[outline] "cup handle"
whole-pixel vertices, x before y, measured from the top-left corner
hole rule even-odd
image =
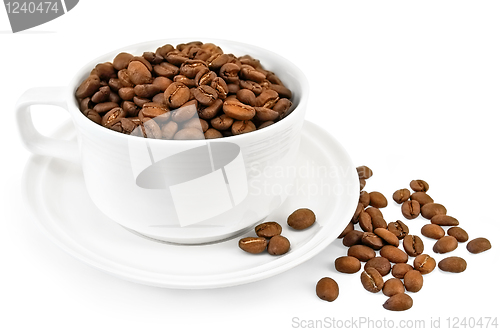
[[[67,87],[40,87],[27,90],[19,99],[16,105],[16,115],[18,127],[22,141],[27,149],[35,154],[48,156],[58,158],[75,163],[80,163],[80,159],[79,148],[77,142],[73,140],[69,141],[51,138],[43,135],[38,132],[34,126],[32,119],[30,105],[52,105],[61,107],[68,112],[68,106],[66,101]]]

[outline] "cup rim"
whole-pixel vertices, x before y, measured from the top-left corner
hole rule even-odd
[[[113,57],[127,49],[144,47],[153,44],[157,47],[167,44],[175,44],[198,40],[203,40],[204,44],[210,42],[216,44],[234,44],[249,50],[250,55],[253,49],[260,53],[267,53],[271,57],[276,58],[290,70],[297,79],[300,89],[300,99],[292,112],[287,116],[281,120],[267,127],[243,134],[214,139],[208,141],[219,142],[237,142],[244,139],[251,139],[261,135],[265,135],[274,131],[278,132],[294,121],[299,121],[301,114],[300,109],[305,109],[309,94],[309,83],[306,76],[299,67],[284,57],[276,53],[261,47],[236,41],[211,38],[165,38],[127,45],[106,53],[90,61],[80,68],[73,77],[68,87],[69,100],[68,107],[70,112],[76,113],[74,118],[79,125],[92,130],[96,130],[104,135],[111,135],[117,138],[128,139],[148,139],[156,144],[160,142],[177,142],[175,143],[159,143],[162,144],[186,144],[196,142],[205,141],[207,140],[168,140],[147,138],[122,134],[96,124],[84,116],[79,107],[78,102],[74,94],[77,87],[82,83],[82,77],[86,77],[97,64],[108,61],[112,61]]]

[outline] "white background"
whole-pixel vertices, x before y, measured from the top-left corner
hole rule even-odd
[[[346,319],[364,317],[395,320],[424,319],[428,329],[430,318],[441,317],[441,328],[447,327],[446,317],[467,317],[498,316],[498,209],[498,156],[500,109],[500,4],[496,1],[238,1],[112,1],[82,0],[71,12],[51,22],[22,33],[12,35],[4,9],[0,10],[1,75],[0,86],[3,128],[0,132],[2,153],[1,163],[0,300],[0,331],[107,331],[292,330],[292,318],[315,320],[331,317]],[[413,296],[414,308],[400,314],[382,309],[385,295],[366,293],[359,281],[359,275],[342,275],[333,269],[333,260],[346,252],[339,240],[309,261],[283,274],[252,284],[213,290],[171,290],[144,286],[121,280],[87,266],[60,250],[39,231],[25,209],[21,197],[21,179],[24,166],[30,156],[19,141],[13,111],[15,102],[26,88],[65,85],[79,67],[101,54],[126,45],[149,40],[186,36],[222,38],[254,44],[281,54],[297,64],[307,75],[311,88],[307,119],[325,128],[345,146],[356,165],[368,164],[376,173],[365,189],[382,191],[389,199],[394,190],[405,187],[415,178],[425,179],[431,186],[429,194],[459,220],[471,237],[485,236],[490,238],[494,249],[479,255],[470,255],[463,244],[452,254],[462,255],[468,262],[467,272],[455,276],[437,270],[427,276],[422,290]],[[323,276],[333,277],[340,284],[340,297],[333,303],[321,301],[315,296],[315,283]],[[41,131],[49,132],[57,126],[65,112],[45,108],[34,116]],[[391,199],[384,213],[388,222],[402,217]],[[412,231],[418,235],[424,219],[407,222]],[[433,254],[428,241],[426,252]]]

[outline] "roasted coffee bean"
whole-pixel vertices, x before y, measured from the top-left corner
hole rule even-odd
[[[134,88],[130,87],[123,87],[118,91],[119,97],[125,101],[132,101],[135,96],[135,92]]]
[[[228,94],[232,94],[235,95],[240,89],[238,82],[234,83],[228,83],[227,86],[228,90]]]
[[[370,268],[365,269],[361,274],[361,282],[364,288],[368,291],[374,293],[381,291],[384,285],[384,281],[382,277],[378,271],[374,268],[368,267]]]
[[[412,180],[410,183],[410,188],[416,192],[424,192],[428,191],[429,187],[428,183],[423,180]]]
[[[211,71],[207,68],[206,68],[199,70],[196,75],[195,80],[196,85],[199,86],[206,85],[210,86],[212,82],[217,76],[216,72]]]
[[[403,240],[403,246],[407,254],[412,257],[415,257],[421,254],[424,250],[424,245],[422,241],[419,236],[413,235],[406,235]]]
[[[122,102],[122,101],[118,94],[112,91],[111,91],[108,98],[108,101],[117,103],[118,104]]]
[[[325,278],[320,279],[317,284],[316,287],[316,293],[319,298],[323,300],[331,302],[338,298],[339,292],[339,287],[337,283],[332,279],[328,277],[323,277]]]
[[[275,235],[269,240],[268,247],[268,253],[272,255],[282,255],[288,252],[290,248],[290,244],[289,240],[285,237],[280,235]]]
[[[127,71],[129,75],[129,77],[132,83],[136,85],[141,84],[147,84],[152,82],[153,80],[151,72],[146,65],[142,61],[132,60],[129,64],[127,68]]]
[[[179,74],[179,69],[178,67],[167,62],[163,62],[159,64],[154,66],[153,69],[154,73],[160,77],[165,77],[171,79],[172,79],[177,75]]]
[[[158,55],[162,56],[164,58],[166,57],[167,53],[173,51],[175,49],[171,44],[167,44],[163,46],[162,46],[157,49],[155,53]]]
[[[466,262],[463,258],[455,256],[445,258],[438,263],[438,266],[442,271],[456,273],[460,273],[465,271],[467,267],[467,263]]]
[[[354,245],[349,248],[347,254],[349,256],[355,257],[359,260],[365,262],[375,257],[375,251],[371,248],[367,246],[358,244],[359,245]]]
[[[393,265],[392,270],[392,275],[396,278],[402,279],[407,272],[414,269],[413,268],[411,265],[410,265],[406,263],[397,263]]]
[[[126,112],[121,108],[120,107],[116,107],[105,114],[102,119],[101,125],[108,128],[120,119],[126,117]]]
[[[458,247],[458,243],[457,239],[451,236],[445,236],[436,241],[436,242],[433,247],[433,251],[436,253],[446,253],[450,252],[454,250]]]
[[[189,60],[189,57],[182,53],[178,50],[174,50],[167,53],[165,57],[164,55],[165,60],[172,64],[172,65],[179,66],[181,65],[188,60]]]
[[[121,106],[127,114],[127,117],[137,117],[140,110],[138,106],[134,103],[130,101],[124,101]]]
[[[353,230],[354,230],[354,224],[351,222],[348,223],[348,224],[342,232],[338,237],[339,238],[344,238],[346,234]]]
[[[279,117],[279,113],[269,108],[261,107],[255,107],[256,114],[255,117],[259,120],[264,122],[267,121],[271,121],[275,120]]]
[[[251,90],[247,89],[241,89],[237,92],[236,96],[239,101],[243,103],[251,106],[255,106],[256,104],[256,97],[254,93]]]
[[[421,230],[421,234],[427,237],[434,239],[438,239],[442,238],[445,234],[445,232],[441,226],[434,224],[427,224],[423,226]]]
[[[301,208],[296,210],[291,214],[289,216],[287,220],[287,224],[292,228],[296,230],[302,230],[308,228],[314,224],[316,220],[316,217],[313,211],[307,208]]]
[[[183,129],[188,128],[195,128],[205,133],[208,130],[209,126],[207,122],[205,120],[197,118],[198,117],[194,117],[189,120],[183,123],[182,126]]]
[[[115,108],[120,106],[116,103],[112,102],[104,102],[106,103],[102,103],[95,105],[93,109],[100,114],[106,113]]]
[[[243,64],[241,67],[240,71],[240,75],[243,79],[257,82],[261,82],[265,80],[266,79],[266,75],[261,72],[257,71],[253,66]]]
[[[134,87],[134,91],[135,95],[141,98],[151,98],[157,94],[161,91],[159,87],[153,84],[140,84],[142,85],[137,85]]]
[[[272,222],[267,222],[260,224],[255,227],[255,231],[258,237],[272,238],[273,236],[280,235],[282,231],[282,228],[280,224],[276,222],[270,221]]]
[[[143,137],[146,138],[151,138],[158,139],[162,137],[162,133],[160,128],[158,124],[153,120],[148,118],[144,118],[141,124],[139,124],[140,132],[141,132]]]
[[[241,249],[249,253],[253,254],[257,254],[262,252],[266,249],[267,245],[267,241],[265,238],[261,237],[248,237],[240,239],[238,244]]]
[[[164,105],[166,107],[168,106],[165,103],[164,96],[164,92],[161,92],[157,94],[152,98],[152,102],[158,103]]]
[[[422,289],[423,283],[423,278],[421,273],[417,270],[410,270],[405,274],[404,279],[404,285],[407,291],[412,292],[417,292]]]
[[[364,208],[368,207],[368,206],[370,202],[370,195],[366,191],[362,191],[360,192],[359,203],[361,203],[362,204]]]
[[[256,130],[255,124],[252,121],[248,120],[243,121],[239,120],[235,121],[231,127],[231,133],[234,135],[238,135],[251,132]]]
[[[255,82],[251,81],[240,80],[239,82],[239,86],[243,89],[248,89],[252,91],[255,95],[257,95],[261,94],[263,90],[261,85]]]
[[[151,102],[151,100],[147,98],[142,98],[135,96],[134,95],[133,101],[137,106],[142,108],[144,105],[145,104]]]
[[[373,172],[369,167],[365,166],[360,166],[356,168],[358,175],[359,178],[362,179],[366,179],[370,178],[373,174]]]
[[[222,65],[219,72],[220,77],[221,77],[227,82],[231,83],[235,83],[239,81],[239,77],[238,75],[241,67],[234,63],[227,63],[223,65]]]
[[[100,124],[102,123],[102,118],[99,113],[94,110],[90,109],[88,109],[84,111],[84,115],[95,123]]]
[[[417,218],[420,213],[420,204],[416,201],[410,200],[404,202],[401,207],[401,210],[404,217],[409,220]]]
[[[207,66],[205,62],[201,60],[186,60],[180,67],[180,74],[185,76],[189,78],[195,78],[197,73],[201,70],[205,68],[209,69],[207,67]]]
[[[138,61],[145,65],[147,69],[151,72],[153,69],[153,68],[150,62],[145,59],[144,57],[140,56],[134,56],[129,62]],[[129,64],[130,66],[130,63]]]
[[[369,214],[371,217],[372,218],[378,217],[383,218],[383,215],[379,208],[373,207],[369,207],[365,209],[365,212]]]
[[[388,275],[391,269],[391,264],[387,258],[381,257],[375,257],[367,261],[364,267],[365,270],[370,267],[374,268],[383,276]]]
[[[445,215],[447,212],[446,208],[442,205],[437,203],[429,203],[422,206],[421,211],[422,216],[427,219],[430,219],[436,215]]]
[[[131,79],[129,73],[127,69],[123,69],[118,72],[118,78],[122,87],[133,87],[134,85],[134,84]]]
[[[127,118],[122,118],[112,124],[109,128],[112,130],[122,133],[130,135],[137,126],[135,123]]]
[[[400,189],[394,192],[393,196],[392,196],[394,201],[399,204],[401,204],[409,199],[411,194],[409,190],[405,188],[406,189]]]
[[[279,118],[282,119],[290,114],[290,113],[292,109],[292,103],[289,99],[285,98],[280,98],[276,103],[273,108],[273,110],[279,113]],[[360,179],[360,182],[364,182],[366,185],[366,181],[364,179]]]
[[[378,250],[382,248],[384,244],[381,238],[379,237],[375,234],[371,232],[365,232],[362,237],[361,243],[365,245],[370,247],[375,250]]]
[[[376,216],[371,218],[372,226],[374,230],[380,228],[386,229],[387,228],[387,224],[384,218],[383,218]]]
[[[467,242],[469,238],[468,234],[466,231],[459,227],[452,227],[448,229],[447,234],[456,238],[458,242]]]
[[[373,232],[389,244],[397,247],[399,244],[399,240],[395,234],[384,228],[375,228]]]
[[[175,82],[181,83],[185,85],[189,88],[193,88],[197,87],[197,85],[195,81],[195,79],[189,78],[183,75],[176,75],[173,79],[174,83]]]
[[[200,104],[207,106],[209,106],[215,103],[215,102],[218,98],[218,94],[216,90],[211,87],[207,85],[201,85],[196,88],[193,92],[194,97],[197,99]]]
[[[292,93],[289,89],[282,85],[276,84],[270,84],[269,87],[269,89],[276,91],[279,95],[280,98],[284,98],[288,99],[292,98]]]
[[[189,88],[182,83],[174,82],[165,90],[165,103],[171,108],[177,108],[189,101],[190,93]]]
[[[174,136],[174,140],[192,140],[203,139],[205,138],[204,133],[200,130],[196,128],[187,128],[177,131],[177,132]]]
[[[349,247],[359,244],[361,244],[362,236],[365,233],[357,230],[352,230],[345,235],[342,242],[344,246]]]
[[[421,207],[426,204],[430,203],[434,203],[434,201],[429,195],[424,192],[414,192],[410,197],[410,199],[415,201],[419,202],[419,203]]]
[[[167,140],[173,139],[178,129],[178,125],[177,123],[173,121],[170,121],[164,125],[161,129],[162,137],[164,139],[169,139]]]
[[[422,275],[427,274],[431,272],[435,269],[436,265],[436,261],[430,256],[426,254],[421,254],[416,257],[415,258],[413,263],[415,270],[418,270]]]
[[[385,246],[381,248],[380,253],[381,256],[386,258],[390,261],[394,263],[406,263],[408,260],[408,256],[405,252],[398,248],[394,246],[389,245],[385,245]]]
[[[210,122],[213,128],[214,128],[220,131],[221,130],[225,130],[230,129],[234,121],[234,119],[230,117],[225,114],[220,115],[220,116],[213,118]]]
[[[110,87],[108,86],[102,86],[104,87],[100,87],[98,91],[92,96],[91,101],[96,104],[108,101],[111,91]]]
[[[437,214],[431,218],[431,223],[434,224],[442,226],[456,226],[460,223],[459,222],[457,219],[447,215],[443,214]]]
[[[371,218],[369,214],[367,212],[363,211],[362,211],[359,216],[358,219],[359,224],[362,230],[366,232],[371,232],[373,231],[373,227]]]
[[[210,69],[215,70],[213,69],[218,69],[228,62],[229,62],[230,58],[227,54],[219,53],[213,53],[206,61],[207,64]]]
[[[79,101],[79,107],[80,111],[84,112],[84,111],[88,109],[92,109],[95,104],[92,102],[90,97],[87,97]]]
[[[383,307],[388,310],[395,311],[403,311],[407,310],[411,308],[413,304],[413,302],[412,298],[408,295],[404,293],[400,293],[392,296],[383,304]]]
[[[223,103],[222,99],[217,99],[212,105],[208,106],[201,106],[201,104],[198,108],[198,114],[200,118],[207,120],[213,120],[214,117],[218,114],[222,107]],[[232,126],[233,120],[234,119],[230,118],[231,120],[231,124]],[[222,130],[216,127],[212,125],[215,129]]]
[[[153,80],[152,85],[156,86],[160,91],[160,92],[164,92],[172,82],[170,79],[162,76],[158,76],[160,77],[157,77]]]
[[[90,75],[89,77],[85,79],[77,89],[75,94],[77,98],[83,98],[90,97],[98,91],[100,87],[100,80],[98,76],[96,75]]]
[[[358,204],[356,208],[355,212],[351,220],[352,220],[353,223],[357,223],[358,221],[359,216],[363,211],[363,207],[362,203],[358,203]]]
[[[389,297],[390,297],[397,294],[401,294],[405,292],[405,288],[402,281],[399,279],[395,278],[391,278],[386,281],[385,282],[382,290],[383,294]]]
[[[124,52],[121,53],[120,53],[114,58],[113,63],[113,67],[118,71],[127,68],[128,65],[130,61],[134,56],[132,54]]]
[[[256,106],[261,107],[269,108],[273,108],[275,105],[279,100],[280,99],[278,94],[276,91],[267,89],[268,90],[264,90],[261,94],[256,97]]]
[[[381,208],[386,207],[388,203],[386,198],[383,194],[379,192],[373,191],[374,192],[370,192],[370,205],[377,208]]]
[[[267,121],[263,123],[259,126],[258,127],[257,129],[261,129],[269,126],[275,123],[274,121]]]
[[[216,90],[219,96],[219,98],[224,99],[226,98],[229,92],[228,86],[227,85],[225,81],[220,77],[217,77],[213,79],[211,83],[211,87]]]
[[[335,267],[338,272],[351,274],[357,272],[361,269],[361,265],[360,261],[356,258],[351,256],[344,256],[342,257],[338,257],[335,261]]]
[[[491,249],[491,244],[489,240],[485,238],[480,237],[472,240],[468,242],[466,247],[468,251],[474,254],[480,253],[485,251]]]
[[[364,179],[359,179],[360,185],[360,191],[363,190],[366,185],[366,180]]]
[[[389,223],[387,229],[392,233],[399,239],[403,239],[407,234],[408,236],[409,230],[408,228],[402,221],[398,220],[394,222]]]
[[[114,68],[112,63],[108,62],[104,63],[101,63],[97,65],[96,64],[95,71],[96,75],[103,81],[107,81],[111,78],[116,78],[117,76]]]
[[[145,59],[151,64],[154,65],[156,65],[160,63],[164,60],[164,58],[158,54],[157,54],[153,52],[144,52],[142,56]]]
[[[211,139],[222,138],[223,136],[220,131],[217,130],[213,128],[209,128],[204,134],[205,135],[205,139]]]
[[[226,100],[223,104],[222,108],[225,114],[234,119],[239,120],[248,120],[252,119],[255,115],[255,109],[251,106],[242,103],[236,100]]]

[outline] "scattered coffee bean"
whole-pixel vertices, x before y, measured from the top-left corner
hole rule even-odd
[[[361,242],[364,232],[362,232],[358,230],[352,230],[345,235],[343,239],[343,245],[347,247],[351,247],[358,244],[361,244]]]
[[[390,245],[386,245],[380,250],[380,254],[381,256],[386,258],[390,261],[394,263],[406,263],[408,260],[408,256],[405,252],[398,248]]]
[[[440,214],[433,216],[431,219],[431,223],[434,224],[442,226],[456,226],[460,223],[459,222],[457,219],[447,215],[441,214]]]
[[[447,234],[456,238],[458,242],[467,242],[469,238],[468,234],[466,231],[459,227],[452,227],[448,229]]]
[[[421,207],[426,204],[430,203],[434,203],[434,201],[429,195],[424,192],[414,192],[410,197],[410,199],[415,201],[419,202],[419,203]]]
[[[436,241],[436,242],[433,248],[434,253],[446,253],[450,252],[454,250],[458,247],[458,242],[455,237],[449,236],[445,236]]]
[[[424,192],[428,191],[429,187],[428,183],[423,180],[412,180],[410,183],[410,185],[411,189],[417,192]]]
[[[342,232],[338,237],[340,240],[340,238],[344,238],[346,234],[353,230],[354,230],[354,224],[351,222],[349,222],[345,229]]]
[[[422,288],[423,284],[423,278],[421,273],[417,270],[410,270],[405,274],[404,279],[404,285],[407,291],[412,292],[417,292]]]
[[[355,257],[359,260],[365,262],[375,257],[376,256],[375,251],[371,248],[367,246],[358,244],[358,245],[351,246],[348,250],[347,255],[350,256]]]
[[[362,204],[364,208],[368,207],[368,206],[370,202],[370,194],[365,191],[361,191],[360,194],[359,203],[361,203]]]
[[[362,179],[366,179],[370,178],[373,174],[373,172],[369,167],[365,166],[360,166],[356,168],[358,175],[359,178]]]
[[[387,258],[383,257],[375,257],[367,261],[364,267],[365,270],[370,267],[374,268],[383,276],[388,275],[391,269],[391,264]]]
[[[409,190],[405,188],[406,189],[400,189],[394,192],[393,196],[392,196],[394,201],[399,204],[400,204],[406,201],[410,198],[410,192]]]
[[[409,228],[402,221],[398,220],[394,222],[389,223],[387,229],[392,233],[399,239],[403,239],[409,232]]]
[[[413,302],[412,298],[408,295],[404,293],[400,293],[392,296],[383,304],[383,307],[388,310],[395,311],[403,311],[407,310],[411,308],[413,304]]]
[[[467,250],[472,253],[475,254],[483,252],[487,250],[491,249],[491,244],[489,240],[485,238],[480,237],[472,240],[467,243]]]
[[[416,257],[415,258],[413,263],[414,265],[415,270],[419,271],[422,275],[427,274],[433,271],[436,266],[436,261],[430,256],[426,254],[421,254]]]
[[[383,240],[375,234],[371,232],[365,232],[362,237],[362,241],[361,239],[362,244],[366,245],[375,250],[378,250],[382,248],[384,244]]]
[[[320,279],[317,284],[316,287],[316,293],[319,298],[323,300],[331,302],[338,298],[339,292],[339,287],[336,281],[328,277],[323,277],[325,278]]]
[[[376,228],[373,232],[389,244],[397,247],[399,244],[399,240],[395,234],[384,228]]]
[[[447,212],[446,208],[442,205],[438,203],[430,203],[423,205],[420,212],[423,217],[430,220],[433,217],[437,215],[445,215]]]
[[[445,232],[441,226],[434,224],[427,224],[423,226],[421,230],[421,234],[427,237],[434,239],[438,239],[442,238],[445,234]]]
[[[364,288],[368,291],[374,293],[381,291],[384,285],[384,281],[380,273],[374,268],[368,267],[370,268],[365,269],[361,274],[361,282]]]
[[[243,250],[249,253],[256,254],[263,252],[266,249],[267,245],[267,241],[265,238],[259,237],[247,237],[239,240],[239,247]]]
[[[335,266],[336,270],[342,273],[346,273],[350,274],[358,272],[361,268],[361,264],[359,260],[357,258],[350,256],[345,256],[341,257],[338,257],[335,261]]]
[[[367,212],[363,211],[362,211],[359,216],[358,219],[359,225],[363,231],[367,232],[371,232],[373,231],[373,227],[371,218],[369,214]]]
[[[372,217],[371,221],[373,229],[374,230],[379,228],[386,229],[387,227],[387,223],[384,218],[376,216],[374,217]]]
[[[414,269],[413,268],[411,265],[410,265],[406,263],[397,263],[393,265],[392,270],[392,275],[396,278],[402,279],[407,272]]]
[[[385,282],[382,290],[383,294],[389,297],[390,297],[397,294],[401,294],[405,292],[405,288],[403,282],[399,279],[395,278],[391,278],[386,281]]]
[[[269,241],[268,246],[268,253],[272,255],[282,255],[286,253],[290,250],[290,244],[289,240],[285,237],[280,235],[277,235],[272,237]]]
[[[404,202],[401,207],[402,213],[405,218],[410,220],[418,217],[420,213],[420,206],[419,202],[411,200]]]
[[[379,192],[374,191],[369,193],[370,199],[370,205],[377,208],[382,208],[387,206],[388,204],[386,197],[381,193]]]
[[[358,203],[357,207],[353,216],[351,220],[353,224],[358,222],[359,215],[363,210],[363,205],[360,203]]]
[[[314,212],[309,209],[305,208],[302,208],[295,211],[289,216],[287,220],[287,224],[291,227],[296,230],[302,230],[307,228],[313,225],[316,219]]]
[[[260,224],[255,227],[255,231],[258,237],[271,238],[277,235],[281,235],[282,229],[281,225],[275,222],[271,221]]]
[[[371,218],[373,218],[378,217],[383,218],[383,215],[379,208],[373,207],[369,207],[365,209],[365,212],[369,214]]]
[[[438,267],[443,271],[455,273],[460,273],[465,271],[467,267],[467,263],[466,262],[463,258],[455,256],[445,258],[438,263]]]
[[[415,257],[421,254],[424,250],[424,246],[423,242],[420,237],[419,237],[415,235],[406,235],[404,239],[403,240],[403,246],[407,254],[412,257]]]

